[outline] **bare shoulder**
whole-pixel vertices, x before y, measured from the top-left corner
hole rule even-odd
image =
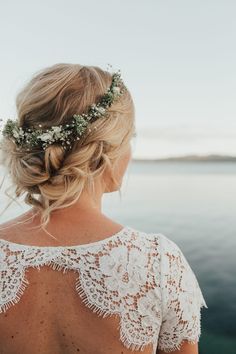
[[[25,213],[20,215],[3,223],[0,224],[0,239],[4,239],[5,240],[14,242],[18,240],[19,239],[19,235],[23,233],[24,227],[24,225],[31,216],[32,215],[28,212]]]
[[[54,236],[61,244],[74,244],[96,242],[115,234],[124,228],[124,226],[102,214],[100,215],[95,215],[87,213],[75,220],[71,218],[60,217],[53,215],[51,217],[49,225],[46,227],[48,232]],[[36,215],[33,211],[29,211],[23,214],[22,214],[15,218],[0,224],[0,238],[12,242],[33,245],[46,246],[57,245],[52,238],[48,237],[45,231],[41,228],[40,223],[39,215]]]
[[[11,241],[11,235],[13,234],[14,224],[16,223],[16,219],[12,219],[0,224],[0,239],[2,239],[6,240]]]

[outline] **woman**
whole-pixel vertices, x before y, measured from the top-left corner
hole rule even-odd
[[[198,342],[200,334],[200,311],[202,306],[207,307],[196,278],[182,252],[175,243],[160,233],[146,233],[118,223],[102,214],[102,194],[119,190],[127,167],[132,155],[130,142],[135,133],[134,106],[130,93],[124,84],[119,72],[112,74],[97,67],[74,64],[57,64],[38,72],[19,94],[17,98],[18,121],[8,120],[3,131],[2,148],[2,160],[12,179],[17,197],[25,194],[25,202],[33,207],[24,214],[1,225],[0,240],[1,295],[0,300],[0,332],[1,354],[25,353],[66,354],[79,352],[83,354],[111,354],[138,352],[146,354],[170,352],[192,354],[198,353]]]

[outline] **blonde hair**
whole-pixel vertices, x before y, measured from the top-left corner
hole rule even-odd
[[[101,118],[90,124],[91,131],[87,130],[81,139],[74,142],[71,151],[65,151],[60,145],[54,144],[50,146],[44,151],[35,149],[28,152],[19,151],[11,140],[4,137],[1,144],[2,156],[2,162],[11,178],[14,188],[14,193],[17,198],[26,193],[24,200],[27,204],[36,208],[40,213],[42,226],[46,226],[50,219],[50,213],[54,210],[67,207],[75,203],[79,198],[83,190],[88,187],[88,191],[93,191],[95,177],[101,176],[107,167],[112,168],[125,150],[135,130],[134,111],[134,104],[128,88],[123,95],[108,108],[108,118]],[[95,66],[84,66],[76,64],[59,63],[37,72],[21,91],[17,94],[16,102],[18,121],[21,126],[33,127],[41,124],[43,129],[55,125],[64,124],[75,114],[87,113],[89,106],[98,102],[111,84],[112,74]],[[115,177],[111,175],[114,181]]]

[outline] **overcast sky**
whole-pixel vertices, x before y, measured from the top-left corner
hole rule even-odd
[[[15,117],[15,97],[18,91],[34,72],[44,67],[61,62],[80,63],[84,65],[95,65],[105,69],[109,62],[116,69],[121,69],[122,75],[133,96],[136,109],[137,138],[135,144],[134,157],[161,157],[173,155],[218,153],[236,155],[236,65],[236,0],[228,0],[162,0],[125,0],[121,1],[107,0],[92,1],[68,0],[17,1],[5,2],[1,0],[0,19],[1,69],[0,92],[0,116],[4,119]]]

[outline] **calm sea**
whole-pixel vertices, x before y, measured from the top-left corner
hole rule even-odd
[[[201,321],[202,333],[199,344],[200,354],[236,354],[236,214],[236,163],[231,162],[136,162],[132,161],[129,166],[123,181],[121,197],[118,192],[103,195],[103,212],[122,224],[148,232],[161,232],[178,244],[189,262],[197,277],[208,307],[208,309],[203,308]],[[20,207],[14,203],[10,208],[0,219],[0,223],[25,211],[28,207]],[[1,201],[6,201],[1,194]]]

